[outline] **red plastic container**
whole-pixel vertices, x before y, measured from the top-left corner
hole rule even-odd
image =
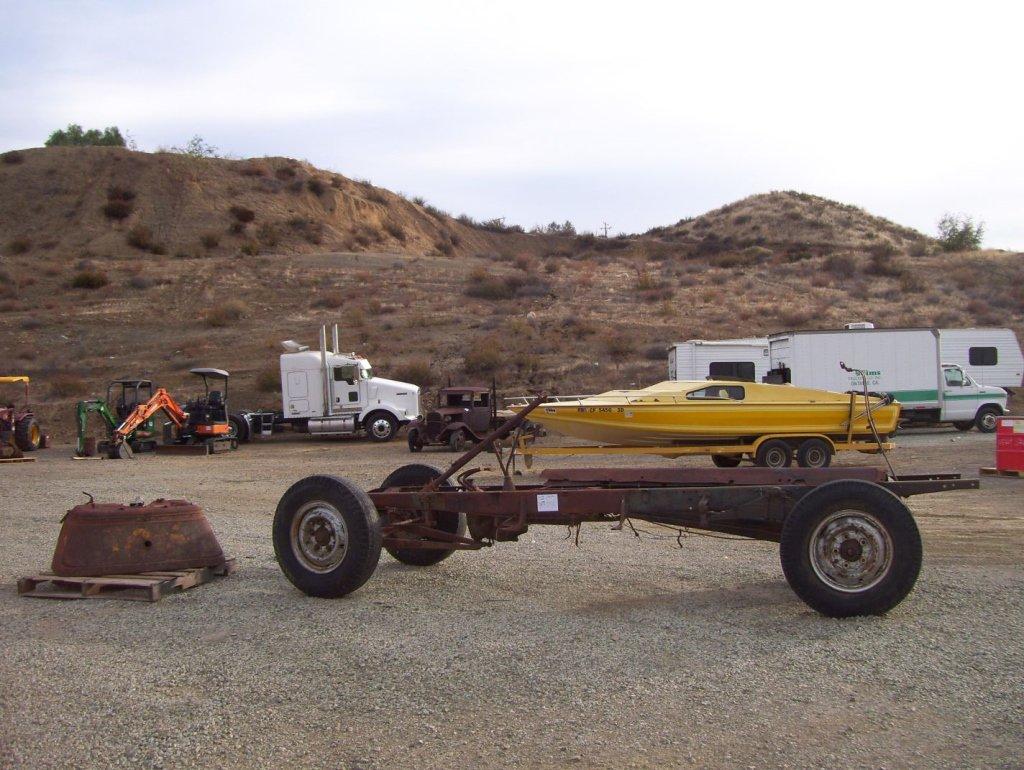
[[[999,417],[997,422],[996,439],[996,470],[1013,470],[1024,471],[1024,417]]]

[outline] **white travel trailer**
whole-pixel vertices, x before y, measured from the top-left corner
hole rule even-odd
[[[291,340],[282,343],[285,352],[280,357],[282,411],[244,411],[231,415],[231,421],[240,442],[277,432],[287,427],[302,432],[324,435],[352,435],[365,433],[370,439],[382,442],[391,440],[399,428],[419,416],[420,388],[415,385],[374,376],[368,361],[353,354],[344,354],[339,349],[338,326],[334,325],[331,348],[327,347],[326,326],[321,327],[318,351]]]
[[[770,368],[768,381],[790,382],[795,385],[843,392],[863,389],[860,376],[843,370],[839,363],[868,372],[868,390],[893,394],[902,405],[901,419],[918,424],[953,423],[960,431],[975,427],[984,432],[995,431],[997,417],[1006,413],[1007,393],[1002,388],[979,384],[957,364],[943,361],[940,355],[939,330],[930,328],[876,329],[869,325],[858,325],[854,328],[813,331],[790,331],[770,335],[768,339]]]
[[[976,328],[938,329],[942,362],[960,365],[972,379],[980,384],[1008,389],[1020,388],[1024,383],[1024,356],[1014,332],[1007,328],[977,327]]]
[[[743,380],[758,383],[767,373],[769,368],[768,338],[742,338],[712,341],[695,339],[674,344],[668,348],[668,372],[670,380],[704,380],[708,378]]]

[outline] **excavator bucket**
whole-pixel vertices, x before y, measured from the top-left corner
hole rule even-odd
[[[223,566],[225,559],[222,549],[202,510],[189,501],[158,499],[148,504],[138,503],[128,505],[90,502],[70,509],[64,518],[52,562],[52,573],[64,576],[119,575]]]
[[[134,458],[134,454],[127,442],[118,443],[113,451],[116,451],[117,458],[125,460]]]

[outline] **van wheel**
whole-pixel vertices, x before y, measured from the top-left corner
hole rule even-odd
[[[810,438],[801,443],[797,450],[796,457],[798,466],[805,468],[824,468],[830,465],[832,457],[832,447],[823,439]]]
[[[985,406],[978,410],[974,423],[978,430],[983,433],[990,433],[995,432],[997,425],[997,418],[1001,415],[1001,411],[995,407],[989,406]]]
[[[823,484],[800,499],[786,518],[781,532],[780,557],[786,579],[800,598],[818,612],[831,617],[843,617],[885,613],[901,602],[913,588],[921,567],[922,543],[915,521],[904,503],[889,491],[875,484],[857,480],[842,480]]]
[[[441,470],[429,465],[413,463],[400,467],[387,476],[380,488],[421,486],[441,475]],[[405,564],[415,566],[431,566],[451,556],[456,549],[393,548],[385,545],[385,550],[397,560]],[[437,521],[436,528],[445,532],[464,537],[466,530],[466,522],[464,514],[445,512],[437,512],[436,517]],[[451,489],[451,484],[442,484],[441,489]]]
[[[365,430],[370,439],[376,442],[387,442],[393,439],[398,429],[398,423],[392,415],[386,412],[378,411],[370,414],[366,419],[364,423]]]
[[[967,432],[973,429],[975,424],[973,420],[971,421],[955,421],[951,424],[958,430],[963,432]]]
[[[780,439],[771,439],[762,443],[757,449],[754,461],[757,466],[772,468],[778,468],[789,467],[792,463],[793,455],[791,447],[784,441]]]

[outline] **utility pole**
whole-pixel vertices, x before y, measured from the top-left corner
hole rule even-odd
[[[611,226],[607,222],[603,222],[603,224],[602,228],[604,232],[604,237],[607,238],[608,236],[608,232]]]

